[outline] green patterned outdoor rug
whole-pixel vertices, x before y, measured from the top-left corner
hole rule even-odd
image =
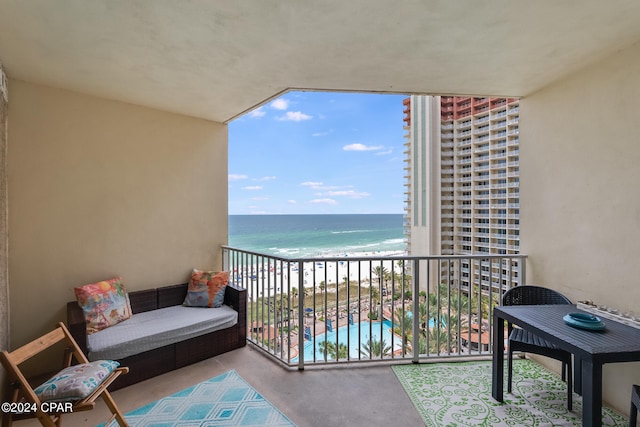
[[[566,385],[557,374],[550,372],[534,361],[526,360],[514,360],[512,394],[506,391],[507,376],[505,371],[505,382],[504,403],[499,403],[491,397],[491,362],[459,362],[392,366],[394,372],[428,427],[492,426],[581,426],[582,401],[580,396],[574,393],[573,398],[573,411],[569,412],[566,407]],[[603,426],[628,426],[628,419],[608,408],[603,408]]]
[[[182,427],[243,426],[263,426],[296,427],[291,421],[246,382],[234,369],[223,374],[127,413],[124,416],[130,427]],[[118,425],[114,420],[111,425]]]

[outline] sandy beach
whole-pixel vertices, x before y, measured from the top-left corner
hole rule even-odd
[[[341,254],[319,257],[313,261],[304,262],[301,268],[298,262],[288,262],[267,258],[255,260],[251,265],[240,265],[233,268],[232,280],[249,290],[249,298],[254,300],[263,295],[271,295],[283,293],[289,294],[292,288],[301,289],[301,285],[305,288],[320,287],[323,283],[328,286],[338,283],[344,283],[347,276],[350,281],[357,281],[363,286],[369,286],[371,278],[377,279],[376,272],[382,269],[390,272],[395,268],[399,273],[401,269],[394,265],[394,260],[383,260],[379,258],[405,255],[405,252],[388,252],[360,253],[353,256],[345,254]],[[370,260],[361,260],[369,257],[373,258]]]

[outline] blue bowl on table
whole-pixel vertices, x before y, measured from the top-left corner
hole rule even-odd
[[[563,317],[563,320],[570,326],[582,329],[596,331],[600,331],[605,329],[605,323],[597,316],[586,313],[569,313]]]

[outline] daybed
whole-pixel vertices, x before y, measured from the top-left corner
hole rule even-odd
[[[67,317],[69,329],[73,337],[90,360],[103,359],[118,360],[121,365],[129,368],[129,374],[118,378],[111,386],[112,391],[246,345],[246,291],[230,285],[226,287],[223,306],[218,308],[183,307],[189,284],[181,284],[153,289],[129,292],[129,298],[133,317],[97,333],[88,335],[83,311],[75,300],[67,304]]]

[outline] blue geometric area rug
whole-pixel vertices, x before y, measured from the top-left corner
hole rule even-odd
[[[244,380],[234,369],[230,371],[125,414],[125,418],[131,427],[181,427],[248,426],[256,427],[261,426],[296,427],[291,421]],[[118,426],[114,420],[110,426]]]
[[[578,427],[582,425],[582,399],[578,394],[573,393],[573,411],[569,412],[566,407],[566,385],[557,374],[551,372],[532,360],[514,360],[513,371],[512,393],[507,393],[505,384],[504,403],[499,403],[493,399],[491,393],[491,362],[462,362],[404,365],[392,366],[394,372],[421,416],[428,427],[497,426],[555,426]],[[627,427],[629,420],[609,408],[603,407],[603,426],[614,427]],[[505,371],[505,383],[508,378]]]

